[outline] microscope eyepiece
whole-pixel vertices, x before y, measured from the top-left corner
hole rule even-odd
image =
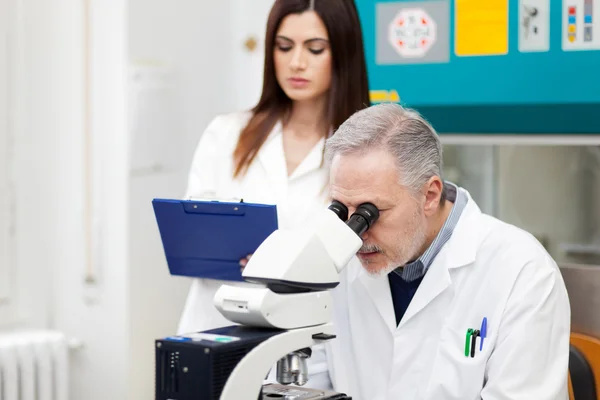
[[[348,217],[348,209],[345,205],[340,202],[336,200],[334,200],[328,208],[334,212],[342,221],[346,221]]]
[[[365,232],[376,222],[379,217],[379,212],[377,208],[373,204],[369,203],[362,203],[356,210],[352,215],[348,221],[347,224],[357,235],[361,236]]]

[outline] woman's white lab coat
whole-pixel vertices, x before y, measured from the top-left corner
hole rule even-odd
[[[384,400],[399,399],[424,400],[568,400],[567,382],[570,324],[570,308],[567,294],[559,269],[540,244],[525,232],[481,213],[471,197],[449,241],[445,244],[426,274],[398,327],[396,321],[387,276],[375,278],[366,274],[355,257],[342,273],[339,286],[333,291],[335,300],[334,322],[338,337],[327,344],[328,373],[312,372],[307,386],[326,388],[329,378],[336,390],[352,396],[356,400]],[[487,317],[487,334],[481,352],[478,338],[474,357],[465,356],[466,333],[469,328],[480,329],[483,317]]]
[[[246,202],[277,204],[279,228],[292,228],[301,224],[315,211],[326,206],[326,185],[328,176],[325,169],[321,167],[323,150],[325,140],[321,139],[293,173],[288,177],[282,139],[282,128],[280,123],[275,126],[244,177],[233,179],[234,164],[232,155],[242,130],[251,116],[250,112],[239,112],[216,117],[209,125],[201,137],[195,153],[189,177],[186,198],[213,197],[220,199],[242,199]],[[190,290],[179,325],[178,333],[185,333],[231,325],[216,309],[213,304],[213,298],[216,291],[223,283],[234,284],[230,282],[202,279],[193,279]],[[235,283],[239,285],[248,285],[244,283]]]

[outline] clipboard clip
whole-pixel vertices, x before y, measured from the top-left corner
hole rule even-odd
[[[189,196],[184,200],[193,201],[204,201],[219,202],[223,202],[236,203],[234,202],[244,203],[243,198],[234,197],[228,198],[221,198],[217,196],[215,192],[204,192],[197,196]]]
[[[246,208],[245,204],[239,203],[231,203],[207,201],[190,201],[188,202],[183,202],[182,204],[185,212],[191,214],[219,215],[242,216],[246,214]]]

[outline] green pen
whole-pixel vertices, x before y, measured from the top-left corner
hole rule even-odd
[[[465,350],[465,356],[468,357],[470,352],[469,352],[471,341],[472,340],[470,340],[473,333],[473,329],[471,328],[469,328],[466,333]]]

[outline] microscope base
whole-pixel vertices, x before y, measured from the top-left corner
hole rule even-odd
[[[263,398],[258,400],[271,400],[275,399],[292,400],[351,400],[352,398],[340,393],[300,387],[294,386],[287,386],[275,384],[268,384],[263,386],[262,397]]]
[[[295,399],[299,400],[324,399],[347,399],[347,397],[279,397],[276,393],[269,395],[261,394],[269,370],[283,357],[292,352],[311,347],[333,338],[333,327],[330,323],[319,326],[287,330],[268,329],[243,326],[232,326],[201,332],[172,337],[156,341],[156,391],[155,400],[192,400],[203,399],[242,400],[271,399]],[[270,390],[274,390],[275,386],[266,387]]]

